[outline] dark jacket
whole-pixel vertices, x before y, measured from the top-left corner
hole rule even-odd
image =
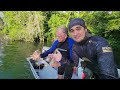
[[[47,56],[48,56],[48,54],[52,53],[56,50],[54,49],[57,49],[61,52],[62,56],[63,57],[67,59],[72,60],[72,47],[74,43],[74,40],[72,38],[68,37],[69,38],[65,38],[67,39],[63,42],[58,42],[58,40],[55,41],[50,48],[50,49],[41,54],[40,53],[41,58],[43,58]],[[62,64],[62,63],[61,62],[61,64]]]
[[[91,61],[85,61],[86,63],[86,67],[90,69],[98,79],[116,79],[118,78],[118,74],[117,67],[115,63],[112,49],[106,40],[106,39],[103,38],[98,36],[92,36],[83,41],[79,43],[75,43],[73,46],[73,50],[72,55],[73,53],[72,57],[74,62],[76,66],[78,66],[79,58],[83,58],[84,57],[88,59],[89,60]],[[61,62],[64,61],[66,60],[61,60]],[[68,60],[65,61],[68,62]]]

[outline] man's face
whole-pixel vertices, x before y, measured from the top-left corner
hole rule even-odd
[[[85,34],[87,31],[88,30],[83,27],[79,25],[76,25],[74,26],[70,29],[70,33],[73,39],[77,42],[79,42],[83,40],[85,36]]]
[[[67,37],[67,35],[60,30],[61,31],[58,31],[56,32],[56,36],[59,42],[64,42]]]

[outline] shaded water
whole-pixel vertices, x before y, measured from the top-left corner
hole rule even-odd
[[[28,57],[37,49],[41,49],[41,45],[40,44],[38,45],[33,43],[27,42],[14,42],[10,43],[6,45],[0,46],[0,79],[32,79],[34,78],[31,71],[28,63],[26,59]]]

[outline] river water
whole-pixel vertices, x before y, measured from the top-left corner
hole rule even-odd
[[[40,44],[36,44],[28,42],[13,42],[11,43],[10,43],[6,45],[0,45],[0,79],[34,79],[34,78],[31,71],[28,63],[26,59],[26,58],[30,56],[33,52],[34,51],[41,48],[41,45]]]

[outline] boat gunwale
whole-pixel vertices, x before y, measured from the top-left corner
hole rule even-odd
[[[32,71],[33,75],[35,78],[36,79],[40,79],[40,78],[37,73],[30,61],[30,57],[28,57],[27,60],[29,62],[31,71]]]

